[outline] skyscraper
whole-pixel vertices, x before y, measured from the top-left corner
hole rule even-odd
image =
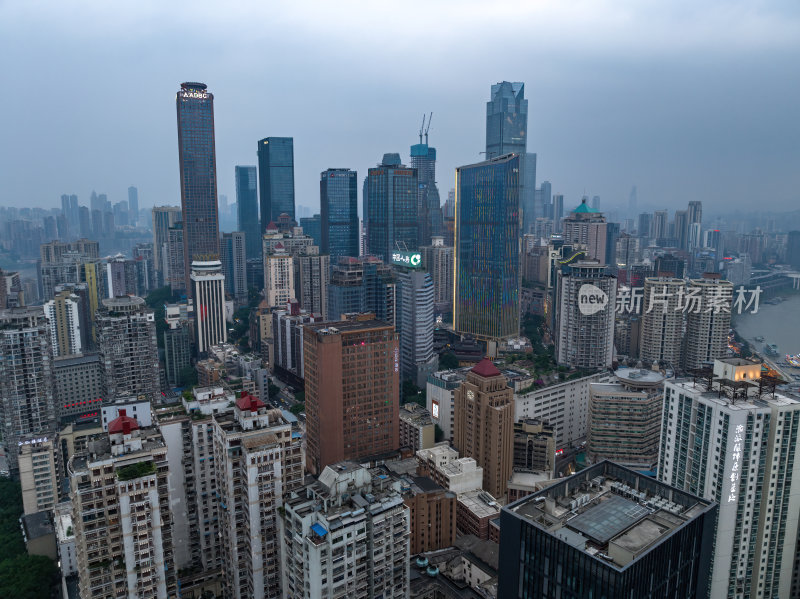
[[[431,275],[434,285],[434,309],[437,314],[448,314],[452,313],[453,289],[453,258],[454,248],[445,246],[443,237],[434,236],[431,246],[422,247],[423,266]]]
[[[107,390],[110,398],[145,396],[149,401],[154,402],[160,397],[160,382],[155,320],[154,312],[146,306],[142,298],[134,296],[104,299],[96,319],[98,335],[98,343],[103,362],[104,377],[107,382]]]
[[[467,166],[457,168],[454,316],[454,327],[457,332],[470,334],[483,339],[498,339],[518,335],[520,318],[519,290],[520,286],[519,257],[520,217],[520,156],[510,155]]]
[[[320,174],[320,221],[321,253],[329,255],[334,262],[341,256],[359,257],[359,231],[357,189],[357,172],[349,169],[338,169],[330,168]],[[313,233],[309,231],[305,231],[309,236]]]
[[[255,166],[235,166],[235,172],[237,207],[237,229],[245,233],[246,259],[256,259],[261,257],[261,229],[259,223],[257,188],[257,175]]]
[[[602,264],[608,264],[606,253],[607,235],[607,222],[602,213],[587,204],[586,198],[583,198],[581,204],[566,218],[562,222],[564,242],[569,243],[579,243],[587,248],[587,257],[598,261]]]
[[[88,438],[83,450],[69,464],[71,499],[76,517],[74,521],[79,589],[82,596],[104,599],[123,597],[149,597],[155,599],[165,599],[176,596],[176,570],[173,560],[173,513],[171,507],[167,448],[160,432],[154,427],[144,429],[122,408],[118,417],[109,422],[108,433],[100,433]],[[106,513],[110,517],[97,517]]]
[[[213,97],[205,84],[187,82],[182,84],[176,98],[180,168],[185,276],[187,290],[191,293],[189,282],[190,264],[196,257],[200,259],[219,258],[219,218],[217,200],[217,189]]]
[[[81,323],[81,299],[68,288],[56,293],[53,298],[43,305],[51,333],[51,343],[54,356],[66,356],[83,353],[86,331],[82,330]]]
[[[640,358],[649,362],[665,362],[672,370],[681,368],[684,316],[680,303],[682,295],[685,290],[685,282],[681,279],[666,277],[647,277],[644,284],[644,297],[641,321],[639,351]]]
[[[684,250],[688,250],[689,230],[689,216],[687,210],[680,210],[675,212],[674,217],[674,236],[678,242],[678,248]]]
[[[438,188],[435,181],[436,149],[428,145],[427,130],[425,134],[425,143],[422,142],[422,128],[420,134],[420,143],[410,146],[411,167],[417,169],[419,194],[418,201],[419,229],[419,236],[418,247],[431,244],[431,237],[442,234],[443,221]]]
[[[318,474],[328,465],[347,459],[359,462],[365,458],[396,450],[399,444],[399,376],[400,364],[398,340],[393,326],[366,315],[343,321],[318,324],[308,324],[303,327],[304,366],[307,422],[307,469]]]
[[[652,228],[652,236],[655,240],[664,239],[669,237],[668,231],[669,227],[668,214],[668,210],[658,210],[653,213]]]
[[[686,314],[686,346],[683,355],[685,369],[701,368],[705,364],[726,355],[728,334],[730,330],[732,301],[733,297],[733,285],[728,281],[720,279],[719,275],[708,273],[702,279],[690,280],[688,285],[685,310]]]
[[[800,507],[800,459],[796,456],[800,426],[800,402],[796,396],[769,391],[755,382],[762,377],[762,363],[735,358],[714,360],[713,377],[704,380],[681,379],[665,382],[658,475],[660,481],[719,504],[715,525],[715,544],[708,570],[711,581],[710,597],[772,598],[797,597],[797,544]]]
[[[486,151],[487,159],[496,158],[508,153],[525,154],[527,146],[528,103],[524,96],[524,83],[504,81],[491,86],[491,99],[487,102],[486,123]]]
[[[488,358],[484,359],[467,373],[466,380],[454,393],[454,445],[462,457],[472,457],[483,470],[483,489],[496,498],[504,497],[513,468],[514,422],[514,393],[506,378]]]
[[[363,258],[340,258],[338,263],[332,267],[328,288],[329,297],[328,304],[328,317],[336,320],[349,313],[370,312],[374,313],[378,319],[393,325],[396,325],[396,287],[391,266],[384,264],[380,259],[368,256]]]
[[[393,252],[397,251],[399,244],[403,249],[414,250],[418,248],[419,230],[418,199],[418,170],[401,165],[399,153],[388,153],[383,156],[381,164],[368,170],[365,204],[365,218],[367,229],[367,253],[381,258],[384,262],[389,263]]]
[[[3,427],[3,438],[8,452],[11,469],[16,469],[16,460],[19,444],[32,436],[49,435],[56,430],[56,408],[54,394],[53,360],[51,342],[51,334],[43,309],[39,307],[0,309],[0,421]]]
[[[196,260],[192,262],[190,278],[192,282],[196,322],[197,346],[198,353],[207,352],[210,347],[227,341],[227,325],[225,315],[225,277],[222,271],[222,263],[218,260],[210,260],[202,261]]]
[[[564,198],[562,194],[554,194],[552,197],[552,207],[554,226],[554,233],[561,233],[562,229],[563,208]]]
[[[138,190],[135,186],[130,186],[128,189],[128,199],[129,219],[130,225],[136,226],[138,222],[139,211]]]
[[[293,222],[295,218],[295,198],[293,148],[293,137],[268,137],[258,141],[258,168],[260,203],[261,234],[265,233],[270,222],[277,222],[280,215],[286,213]]]
[[[222,234],[222,266],[225,279],[225,291],[233,297],[238,307],[247,304],[248,294],[246,275],[246,234],[240,231]]]
[[[402,373],[403,379],[410,379],[419,387],[424,387],[428,376],[437,370],[438,359],[433,350],[434,306],[434,285],[429,273],[411,268],[395,267],[398,271],[397,278],[397,327],[398,331]]]
[[[690,224],[697,223],[702,223],[702,201],[690,201],[688,204],[688,219]]]
[[[486,160],[497,158],[505,154],[511,153],[520,154],[519,169],[520,201],[519,206],[524,220],[522,228],[523,233],[529,233],[536,218],[544,216],[541,206],[536,207],[536,154],[527,152],[528,103],[524,96],[524,83],[504,81],[491,86],[491,100],[487,102],[486,133]]]
[[[580,260],[563,266],[562,270],[558,272],[558,294],[556,300],[556,359],[559,364],[580,368],[608,368],[614,360],[614,329],[617,279],[607,273],[606,266],[595,262]]]

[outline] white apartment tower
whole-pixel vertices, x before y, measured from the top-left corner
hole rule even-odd
[[[402,498],[399,481],[373,475],[370,471],[352,462],[340,462],[326,467],[317,481],[307,485],[286,502],[284,515],[281,520],[282,568],[285,596],[295,599],[313,599],[324,597],[331,599],[370,599],[380,597],[387,599],[401,599],[409,596],[410,513]]]
[[[55,393],[50,329],[42,308],[27,307],[0,310],[0,420],[3,438],[7,449],[11,469],[16,470],[16,459],[19,443],[31,438],[45,436],[56,431],[56,420]]]
[[[556,357],[559,364],[582,368],[608,368],[614,360],[614,331],[617,279],[606,272],[606,266],[594,261],[578,261],[564,266],[558,273],[558,288],[556,320]]]
[[[707,381],[685,379],[666,381],[661,433],[658,475],[661,481],[718,503],[715,546],[712,564],[710,597],[742,599],[797,597],[798,588],[795,570],[800,502],[800,458],[796,455],[800,425],[800,398],[766,391],[759,396],[757,380],[761,375],[761,364],[739,359],[727,359],[714,362],[714,382],[709,389]]]
[[[303,483],[301,439],[293,435],[291,426],[277,409],[271,409],[258,399],[245,393],[236,402],[232,411],[214,417],[214,458],[219,510],[219,541],[222,552],[222,577],[225,597],[233,599],[277,599],[282,597],[280,550],[278,527],[279,510],[291,492],[298,489]]]
[[[733,285],[728,281],[720,279],[718,274],[707,273],[703,278],[689,281],[686,301],[691,303],[686,310],[686,342],[684,354],[684,369],[698,368],[726,355],[728,334],[730,330],[733,292]]]
[[[73,508],[80,596],[95,599],[165,599],[176,596],[177,591],[172,553],[173,542],[168,475],[167,448],[159,431],[155,428],[141,429],[137,421],[121,410],[119,417],[109,423],[108,434],[98,434],[89,441],[86,453],[73,456],[68,465]]]
[[[44,309],[50,330],[52,347],[54,356],[64,356],[82,353],[82,343],[80,323],[80,298],[68,289],[56,293],[54,298],[44,304]]]
[[[211,346],[227,342],[227,328],[225,314],[225,277],[222,271],[222,265],[220,261],[216,260],[200,261],[196,260],[192,262],[190,279],[193,288],[194,312],[196,323],[197,347],[198,353],[207,352]]]
[[[665,277],[649,277],[645,279],[639,344],[641,360],[652,361],[664,361],[672,368],[680,368],[681,364],[684,318],[681,302],[685,300],[685,282],[681,279]]]
[[[264,270],[264,290],[267,303],[269,307],[285,306],[289,300],[295,298],[293,258],[286,250],[282,242],[278,242],[269,254],[265,253],[263,258]]]
[[[112,399],[124,396],[137,397],[143,394],[150,402],[155,402],[160,396],[160,383],[156,334],[155,317],[153,310],[149,309],[142,298],[134,296],[102,299],[102,309],[97,312],[96,323],[98,334],[98,342],[102,359],[108,397]]]

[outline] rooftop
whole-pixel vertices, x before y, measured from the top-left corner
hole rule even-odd
[[[501,506],[494,497],[485,491],[479,489],[470,491],[459,494],[457,501],[479,518],[492,517],[500,513]]]
[[[706,512],[714,509],[715,504],[608,461],[603,461],[503,508],[523,518],[536,527],[618,569],[622,569],[664,538]]]
[[[501,372],[488,357],[484,357],[478,364],[471,369],[471,371],[480,376],[487,378],[498,376],[502,374]]]
[[[731,411],[748,411],[757,409],[783,408],[800,404],[800,397],[784,392],[766,393],[761,397],[754,396],[740,397],[733,401],[718,389],[717,382],[711,391],[707,390],[703,381],[699,380],[695,382],[691,379],[677,379],[668,382],[709,402],[725,407]],[[753,390],[758,390],[756,385]]]
[[[53,524],[47,511],[41,511],[31,514],[23,515],[21,519],[23,526],[23,530],[26,542],[35,539],[54,533],[54,529]]]

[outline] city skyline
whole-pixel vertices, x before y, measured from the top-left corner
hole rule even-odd
[[[266,32],[232,36],[229,17],[206,6],[198,7],[197,27],[212,34],[209,48],[173,41],[187,17],[172,8],[141,7],[109,17],[100,14],[87,28],[69,25],[82,11],[61,15],[53,5],[52,18],[59,17],[57,31],[46,16],[34,32],[27,31],[35,16],[25,8],[7,6],[0,10],[6,59],[1,61],[10,87],[20,91],[7,97],[9,112],[20,116],[9,124],[0,162],[7,166],[0,204],[57,206],[61,193],[77,194],[83,203],[92,189],[106,191],[113,202],[123,200],[129,184],[139,187],[141,207],[178,203],[169,96],[179,81],[202,80],[218,95],[219,194],[235,197],[233,165],[255,163],[254,142],[269,134],[295,137],[297,204],[316,210],[318,173],[330,167],[346,167],[365,173],[384,152],[400,152],[405,163],[423,112],[435,112],[429,140],[438,150],[440,191],[451,189],[456,165],[476,162],[484,146],[484,112],[488,86],[503,80],[524,82],[529,103],[529,151],[538,153],[539,180],[550,180],[569,206],[584,194],[601,196],[604,208],[625,205],[632,185],[638,185],[639,208],[672,208],[689,200],[702,200],[710,211],[745,209],[760,198],[769,198],[776,209],[791,210],[800,181],[796,172],[798,123],[785,117],[794,112],[790,98],[796,96],[797,82],[787,77],[800,39],[798,10],[789,4],[751,14],[743,1],[724,13],[715,5],[658,11],[656,15],[624,3],[609,15],[586,7],[576,16],[565,8],[518,7],[519,21],[507,34],[529,25],[538,41],[513,41],[516,52],[500,66],[482,57],[484,46],[466,47],[465,40],[481,26],[488,35],[499,28],[497,17],[481,15],[469,4],[454,12],[438,6],[418,29],[437,49],[437,61],[410,76],[382,76],[369,55],[403,56],[410,42],[362,31],[361,44],[339,42],[354,24],[322,29],[326,18],[338,18],[321,6],[305,23],[292,7],[270,16],[296,33],[264,39]],[[29,158],[45,140],[65,150],[47,178],[32,177]],[[46,101],[43,95],[31,96],[35,80],[48,79],[66,101],[48,104],[48,111],[23,110]],[[246,58],[252,49],[265,42],[287,46],[280,64]],[[122,28],[149,23],[154,15],[164,24],[147,26],[142,32],[150,41],[145,49]],[[113,111],[108,107],[101,89],[121,90],[137,80],[136,94],[116,93]],[[330,63],[352,64],[352,79],[333,73]],[[115,153],[105,151],[104,137],[127,139]],[[315,43],[301,58],[291,58],[293,47]],[[241,10],[257,22],[262,9],[244,6]],[[356,22],[372,17],[377,9],[364,6]],[[53,67],[43,61],[56,47],[60,56]],[[544,69],[529,67],[534,56],[546,57]],[[311,110],[321,95],[326,98],[326,111]],[[92,31],[103,37],[103,57],[98,52]],[[107,54],[115,55],[115,69],[104,68]],[[666,32],[682,30],[680,43]],[[243,63],[229,69],[232,54]],[[163,52],[172,54],[168,66],[163,65]],[[569,51],[563,51],[562,39],[571,39]],[[15,63],[21,52],[29,58]]]

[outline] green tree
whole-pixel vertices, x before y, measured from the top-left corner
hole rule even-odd
[[[451,352],[447,352],[439,356],[439,367],[441,370],[452,369],[458,368],[459,364],[458,358]]]
[[[270,400],[274,399],[280,392],[280,387],[279,387],[271,382],[268,385],[268,396]]]
[[[305,404],[303,403],[298,403],[293,405],[290,409],[290,413],[297,415],[304,412],[305,410]]]

